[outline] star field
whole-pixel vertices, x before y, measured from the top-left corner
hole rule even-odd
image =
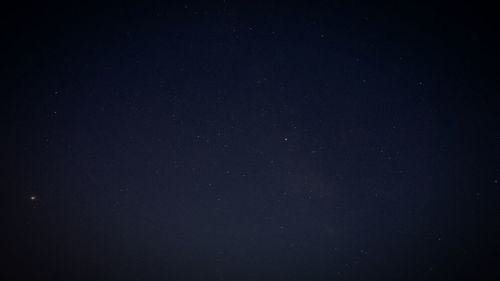
[[[456,3],[452,12],[447,5],[338,3],[238,3],[231,1],[216,1],[204,4],[192,2],[109,6],[34,5],[10,9],[7,50],[4,103],[7,127],[3,143],[5,219],[3,223],[7,280],[270,280],[499,280],[495,263],[498,252],[499,146],[496,44],[485,8],[466,8]]]

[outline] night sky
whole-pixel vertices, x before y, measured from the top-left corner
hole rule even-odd
[[[227,0],[201,3],[166,1],[160,5],[20,4],[2,11],[2,159],[2,280],[195,280],[218,281],[431,280],[500,280],[500,111],[497,33],[493,7],[474,2],[474,7],[458,4],[327,2],[236,2]]]

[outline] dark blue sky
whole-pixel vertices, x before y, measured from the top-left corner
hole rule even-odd
[[[13,7],[5,18],[4,99],[6,134],[3,141],[4,230],[9,280],[237,280],[497,280],[499,183],[498,64],[490,7],[437,4],[291,3],[213,1],[210,5],[188,2],[154,5],[111,6],[31,5]]]

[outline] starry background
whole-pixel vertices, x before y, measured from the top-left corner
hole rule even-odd
[[[4,122],[2,145],[2,227],[4,280],[478,280],[498,280],[500,167],[500,147],[497,45],[495,38],[493,8],[476,3],[474,7],[453,3],[430,4],[336,3],[330,2],[296,3],[213,1],[209,3],[182,2],[157,5],[23,4],[2,11],[3,51],[2,113]]]

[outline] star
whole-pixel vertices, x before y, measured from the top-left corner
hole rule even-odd
[[[30,202],[31,201],[34,201],[38,198],[36,196],[32,195],[29,197]]]

